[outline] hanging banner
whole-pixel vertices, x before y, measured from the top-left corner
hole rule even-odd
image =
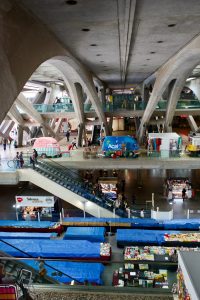
[[[17,206],[21,206],[40,207],[54,207],[54,197],[52,196],[16,196],[16,204]]]

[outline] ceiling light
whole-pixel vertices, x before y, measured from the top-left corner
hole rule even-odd
[[[96,54],[96,56],[101,56],[101,54]]]
[[[90,46],[95,47],[93,46],[97,46],[97,44],[90,44]]]
[[[161,40],[157,41],[157,43],[164,43],[162,42],[164,41]]]
[[[102,63],[105,61],[102,61],[104,60],[100,61]]]
[[[143,64],[142,66],[147,66],[147,64]]]
[[[149,58],[145,59],[148,61],[151,59]]]
[[[154,54],[157,53],[153,51],[151,52],[150,53],[150,54]]]
[[[86,28],[84,28],[80,29],[84,32],[87,32],[91,30],[87,28]]]
[[[197,78],[193,77],[188,77],[190,78],[186,79],[186,82],[188,82]]]
[[[75,0],[69,0],[64,2],[68,5],[76,5],[77,3],[77,1]]]
[[[169,24],[168,27],[175,27],[177,25],[173,23],[174,24]]]

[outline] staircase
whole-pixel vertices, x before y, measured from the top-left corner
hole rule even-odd
[[[78,173],[78,172],[67,168],[52,160],[48,159],[38,160],[35,170],[42,175],[54,182],[76,194],[88,201],[94,203],[109,212],[111,217],[112,216],[114,204],[114,201],[105,194],[99,193],[94,194],[92,185],[84,180]],[[123,211],[118,209],[116,217],[125,217],[128,215]],[[100,217],[104,217],[103,215]]]

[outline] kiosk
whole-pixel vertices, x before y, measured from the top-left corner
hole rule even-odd
[[[52,196],[16,196],[16,210],[17,218],[27,220],[27,215],[28,213],[30,217],[29,221],[44,219],[51,219],[52,217],[52,213],[54,210],[54,197]]]

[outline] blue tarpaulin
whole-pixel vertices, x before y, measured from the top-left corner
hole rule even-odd
[[[86,240],[94,242],[104,242],[105,238],[105,228],[103,227],[68,227],[67,231],[64,236],[64,240]]]
[[[79,222],[79,223],[83,222],[83,223],[87,222],[88,224],[96,222],[97,222],[99,227],[101,222],[102,226],[106,226],[103,223],[113,224],[116,223],[129,223],[131,224],[131,228],[145,228],[152,227],[156,228],[173,230],[179,229],[186,230],[188,229],[199,230],[200,224],[200,219],[189,219],[167,220],[161,221],[163,220],[158,220],[147,218],[92,218],[94,217],[86,218],[80,218],[76,217],[78,218],[66,218],[65,217],[64,222]]]
[[[128,242],[143,244],[154,244],[161,245],[165,242],[164,237],[164,236],[166,233],[171,234],[169,233],[174,233],[174,231],[168,231],[168,232],[160,230],[149,230],[131,229],[118,229],[117,232],[117,242],[122,245],[123,244],[130,243]],[[176,233],[179,233],[177,230]]]
[[[122,145],[125,145],[126,149],[126,150],[130,151],[134,151],[139,149],[138,143],[137,142],[133,137],[129,136],[106,136],[102,145],[102,150],[105,151],[109,151],[107,150],[113,151],[117,151],[122,150]]]
[[[0,239],[50,239],[51,235],[51,233],[38,233],[32,232],[34,233],[28,232],[0,232]]]
[[[40,222],[36,221],[22,221],[4,220],[0,220],[0,227],[14,227],[21,228],[25,227],[30,228],[48,228],[53,227],[56,223],[48,221],[44,221]]]
[[[104,266],[100,263],[86,263],[70,262],[48,261],[47,264],[52,266],[62,272],[70,276],[75,280],[77,280],[80,282],[84,283],[86,279],[89,283],[102,284],[101,275],[104,269]],[[59,274],[54,270],[49,267],[45,266],[45,268],[47,271],[47,275],[58,281],[62,283],[68,283],[72,281],[72,279],[64,275]],[[27,261],[22,261],[26,264],[27,264],[33,268],[38,271],[39,269],[39,263],[34,261],[29,261],[25,260]]]
[[[88,241],[82,240],[74,240],[70,241],[60,240],[48,240],[32,239],[34,240],[24,239],[26,240],[21,239],[13,240],[11,238],[8,242],[12,245],[34,257],[42,257],[60,258],[58,257],[67,258],[100,258],[100,243],[92,243]],[[0,241],[0,250],[9,254],[15,257],[28,257],[26,255],[8,245],[7,245]]]

